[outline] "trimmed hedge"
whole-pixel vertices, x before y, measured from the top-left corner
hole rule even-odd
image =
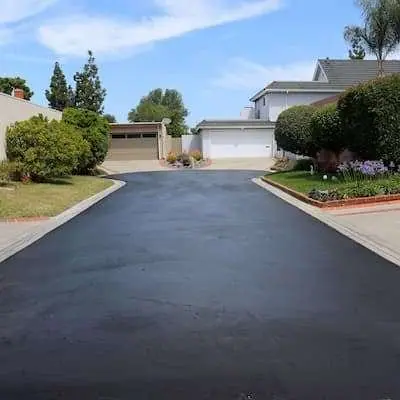
[[[108,151],[110,127],[107,119],[92,111],[82,109],[68,108],[63,111],[63,122],[73,127],[79,131],[84,139],[90,144],[90,153],[86,158],[81,160],[76,172],[80,174],[87,174],[104,161]]]
[[[344,134],[349,139],[349,149],[356,153],[363,159],[382,160],[386,162],[391,162],[400,163],[400,74],[395,74],[390,76],[376,79],[350,89],[341,97],[338,103],[338,111]]]
[[[348,145],[347,137],[343,130],[338,110],[336,104],[330,104],[323,107],[316,109],[311,119],[311,129],[312,139],[318,151],[323,149],[331,151],[337,155],[339,155]]]
[[[80,158],[84,156],[89,151],[89,147],[78,132],[71,127],[57,121],[49,121],[41,115],[39,115],[28,120],[15,123],[15,124],[8,128],[6,136],[7,150],[7,156],[9,160],[18,164],[22,174],[27,175],[34,181],[44,181],[48,179],[70,175],[73,171],[78,166]]]
[[[316,152],[316,148],[312,140],[311,129],[310,125],[312,117],[315,111],[314,107],[307,105],[295,106],[288,109],[280,114],[276,123],[275,134],[276,140],[279,147],[286,151],[306,156],[314,157]]]

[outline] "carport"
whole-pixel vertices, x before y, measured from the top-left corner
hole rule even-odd
[[[107,159],[109,161],[142,160],[156,160],[164,157],[167,152],[166,145],[166,139],[167,135],[165,125],[160,122],[137,122],[139,123],[114,124],[110,124],[111,128],[110,137],[110,144]]]

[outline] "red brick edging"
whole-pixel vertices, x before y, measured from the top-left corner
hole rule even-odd
[[[50,217],[43,216],[40,216],[36,217],[26,217],[6,218],[0,218],[0,222],[7,223],[29,222],[34,222],[45,221],[50,219]]]
[[[320,208],[337,208],[350,207],[358,205],[371,205],[375,204],[384,203],[395,202],[400,201],[400,194],[392,195],[385,195],[369,197],[361,198],[354,198],[342,200],[336,200],[324,202],[312,199],[307,196],[303,194],[271,180],[265,177],[260,178],[265,182],[306,203]]]

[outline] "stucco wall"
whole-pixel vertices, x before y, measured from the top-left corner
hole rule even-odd
[[[182,135],[181,140],[182,138],[182,148],[183,152],[187,152],[188,153],[195,150],[199,150],[202,151],[202,143],[201,136],[198,134],[194,135]]]
[[[269,93],[269,120],[275,123],[280,113],[290,107],[297,105],[306,105],[311,104],[315,102],[332,96],[338,94],[334,92],[320,93],[315,92],[316,93],[288,92],[290,93]]]
[[[62,116],[61,112],[37,105],[30,102],[13,97],[0,93],[0,161],[6,158],[5,138],[7,127],[16,121],[20,121],[28,119],[35,115],[42,114],[50,119],[61,120]]]
[[[256,119],[269,120],[269,94],[267,94],[255,101],[255,117]]]

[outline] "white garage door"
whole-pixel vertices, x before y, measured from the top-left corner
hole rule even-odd
[[[273,133],[273,129],[228,129],[224,130],[213,130],[210,135],[211,141],[211,158],[215,159],[220,158],[245,158],[268,157],[272,157]]]

